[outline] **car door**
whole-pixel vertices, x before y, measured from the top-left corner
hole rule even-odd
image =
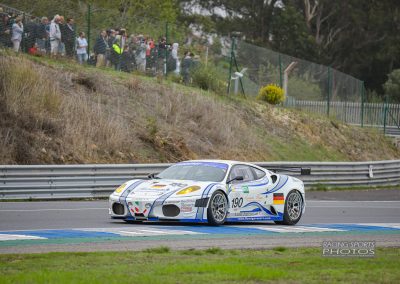
[[[266,199],[265,195],[261,194],[266,191],[271,182],[267,174],[263,171],[249,165],[239,164],[233,166],[231,169],[228,180],[233,180],[228,185],[228,199],[230,208],[228,218],[242,218],[246,219],[254,217],[264,216],[265,214],[261,207],[265,203]],[[237,176],[243,177],[243,180],[234,180]]]

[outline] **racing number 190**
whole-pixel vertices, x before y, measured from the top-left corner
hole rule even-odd
[[[232,206],[233,208],[240,207],[243,205],[243,198],[234,198],[232,201]]]

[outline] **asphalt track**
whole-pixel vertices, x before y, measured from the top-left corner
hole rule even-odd
[[[178,249],[215,247],[230,248],[262,248],[278,246],[319,246],[323,240],[354,240],[377,241],[378,246],[400,246],[400,198],[398,198],[398,190],[381,191],[359,192],[352,195],[347,192],[308,194],[309,198],[319,198],[307,200],[306,212],[299,224],[295,226],[279,226],[269,223],[233,223],[218,227],[211,227],[199,224],[157,223],[128,224],[122,221],[110,219],[108,215],[108,204],[106,200],[92,201],[14,202],[0,202],[0,253],[60,251],[131,250],[136,250],[163,245]]]

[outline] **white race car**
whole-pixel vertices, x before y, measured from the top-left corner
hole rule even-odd
[[[252,164],[234,161],[210,160],[194,160],[177,163],[173,165],[156,175],[150,175],[148,179],[137,179],[128,181],[116,189],[109,197],[109,211],[111,218],[122,219],[126,221],[162,221],[207,222],[212,225],[220,225],[226,222],[267,221],[273,221],[278,224],[293,225],[299,221],[305,209],[305,194],[303,182],[295,177],[279,174]]]

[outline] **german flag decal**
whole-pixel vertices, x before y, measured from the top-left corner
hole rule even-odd
[[[282,193],[274,193],[273,196],[273,204],[276,205],[280,205],[284,204],[284,194]]]

